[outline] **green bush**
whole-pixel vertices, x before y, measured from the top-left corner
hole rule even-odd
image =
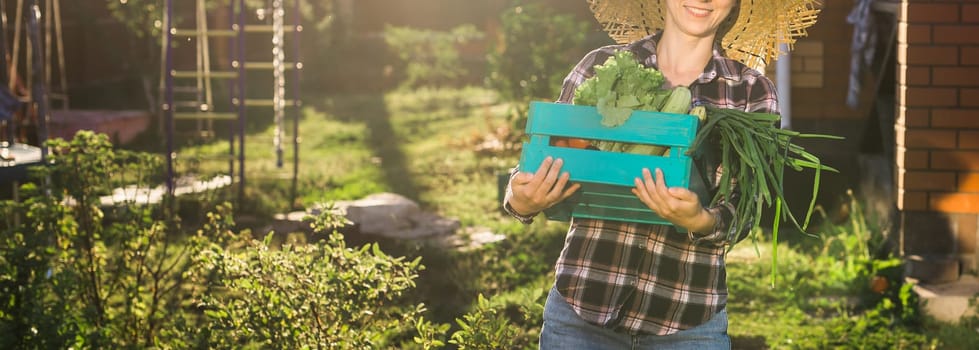
[[[511,294],[517,297],[511,297],[507,295],[499,295],[489,298],[479,295],[474,309],[456,321],[459,329],[452,334],[449,343],[454,344],[460,349],[536,349],[542,320],[543,304],[547,289],[532,288],[521,294]]]
[[[423,305],[406,303],[398,298],[414,285],[421,261],[386,255],[374,244],[355,249],[346,246],[336,229],[342,226],[340,219],[329,211],[311,220],[314,235],[328,234],[328,239],[313,244],[275,246],[271,234],[260,240],[252,239],[247,231],[236,233],[230,207],[223,204],[207,215],[208,221],[194,234],[181,233],[179,220],[163,220],[169,215],[155,206],[131,203],[121,206],[103,205],[100,198],[121,183],[145,184],[153,169],[158,169],[159,157],[114,150],[106,136],[80,131],[72,141],[54,140],[48,144],[52,151],[48,164],[37,170],[37,185],[25,185],[23,201],[0,201],[0,307],[0,349],[124,348],[377,348],[412,346],[431,348],[442,346],[449,326],[431,323],[422,318]],[[121,176],[135,170],[136,175]]]
[[[504,11],[501,15],[502,28],[499,37],[492,41],[493,45],[487,57],[489,75],[484,80],[488,87],[497,91],[502,99],[512,105],[508,122],[513,133],[504,141],[509,144],[520,142],[527,117],[528,103],[533,100],[555,100],[558,96],[563,80],[583,53],[576,52],[582,44],[589,28],[588,23],[579,20],[569,14],[560,14],[543,4],[526,1],[515,1],[514,5]]]
[[[922,318],[917,309],[918,302],[910,284],[903,282],[901,259],[882,253],[883,238],[879,229],[870,225],[857,200],[851,195],[849,220],[838,225],[824,219],[825,224],[814,231],[820,237],[794,248],[782,243],[779,250],[777,282],[773,289],[770,284],[770,257],[765,256],[750,263],[743,263],[743,256],[728,262],[728,286],[732,297],[728,307],[734,316],[743,320],[732,320],[733,334],[744,336],[743,332],[765,335],[768,346],[807,349],[843,348],[848,349],[918,349],[935,348],[940,341],[922,333]]]
[[[422,86],[439,87],[459,87],[466,73],[460,57],[459,46],[483,37],[483,33],[479,31],[472,25],[464,25],[454,28],[449,32],[387,25],[384,32],[385,41],[391,50],[395,52],[404,65],[405,80],[400,84],[404,88],[413,88]]]
[[[404,306],[398,299],[405,291],[415,286],[414,281],[422,267],[418,258],[412,261],[386,255],[375,243],[355,249],[346,246],[342,236],[334,230],[342,222],[328,211],[315,219],[313,225],[320,232],[332,231],[327,240],[309,244],[273,246],[271,233],[261,240],[251,239],[247,232],[236,234],[230,233],[220,219],[228,217],[229,211],[212,214],[212,227],[221,227],[217,231],[229,232],[226,244],[204,241],[195,252],[195,268],[188,273],[194,289],[191,298],[205,316],[195,322],[187,322],[180,331],[184,336],[173,339],[196,339],[198,347],[235,349],[245,347],[287,349],[310,348],[371,348],[395,346],[415,332],[414,326],[426,323],[421,317],[423,305]],[[423,343],[435,342],[422,334],[418,340]],[[440,332],[431,332],[427,337],[440,337]]]
[[[517,1],[514,5],[501,14],[501,37],[494,41],[495,45],[488,56],[489,74],[486,80],[489,86],[498,91],[505,100],[522,102],[536,99],[556,99],[563,80],[581,54],[574,51],[583,44],[589,25],[570,14],[561,14],[542,4]]]
[[[25,198],[22,202],[6,201],[0,203],[5,218],[0,235],[0,256],[4,263],[0,275],[2,298],[0,309],[0,344],[5,348],[103,348],[152,346],[159,332],[179,309],[176,291],[180,284],[180,274],[186,266],[185,249],[173,244],[169,237],[174,223],[154,220],[154,207],[141,205],[107,206],[101,204],[101,197],[122,182],[145,184],[159,164],[159,157],[114,150],[106,135],[82,131],[70,142],[58,139],[47,142],[51,152],[47,164],[36,168],[36,181],[43,186],[28,184],[23,187]]]

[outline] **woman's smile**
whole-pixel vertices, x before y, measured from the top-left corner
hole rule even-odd
[[[683,7],[687,10],[687,12],[690,14],[695,17],[706,17],[710,15],[710,13],[714,10],[710,9],[700,8],[687,5]]]

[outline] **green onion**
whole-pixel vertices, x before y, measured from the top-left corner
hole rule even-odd
[[[791,142],[792,138],[818,138],[839,140],[843,137],[820,134],[808,134],[790,130],[779,129],[774,125],[780,118],[778,114],[744,112],[739,110],[708,107],[707,120],[699,130],[690,150],[693,154],[713,134],[719,135],[720,142],[722,174],[718,192],[712,200],[713,205],[731,196],[735,189],[741,200],[737,204],[732,228],[743,228],[749,224],[751,233],[759,227],[758,219],[765,207],[775,206],[775,221],[773,225],[773,248],[772,285],[775,283],[778,232],[780,219],[785,218],[801,231],[805,232],[814,209],[819,186],[821,171],[839,172],[833,168],[825,165],[814,155],[808,152],[802,147]],[[786,166],[798,172],[807,169],[815,169],[811,200],[801,224],[792,213],[784,197],[782,173]],[[738,230],[731,229],[728,236],[733,241]],[[732,178],[737,184],[736,189],[730,186]]]

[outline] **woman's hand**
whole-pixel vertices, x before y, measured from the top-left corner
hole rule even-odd
[[[656,169],[656,176],[654,180],[649,170],[644,168],[642,179],[636,177],[635,182],[636,187],[631,190],[636,196],[654,212],[664,219],[691,232],[697,232],[704,233],[709,232],[714,228],[715,218],[701,205],[697,194],[687,189],[679,187],[667,188],[665,182],[663,173],[660,169]]]
[[[568,186],[569,175],[566,171],[562,175],[561,170],[563,163],[562,159],[555,160],[548,156],[542,162],[536,173],[520,172],[511,178],[510,182],[511,194],[509,201],[511,208],[519,214],[526,215],[537,213],[567,198],[580,188],[580,184],[573,184]]]

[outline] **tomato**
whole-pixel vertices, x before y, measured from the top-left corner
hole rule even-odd
[[[570,138],[568,141],[568,146],[572,148],[583,149],[587,148],[590,144],[591,143],[587,140],[578,138]]]
[[[877,275],[873,277],[871,281],[871,290],[876,293],[883,294],[889,287],[889,281],[885,277]]]

